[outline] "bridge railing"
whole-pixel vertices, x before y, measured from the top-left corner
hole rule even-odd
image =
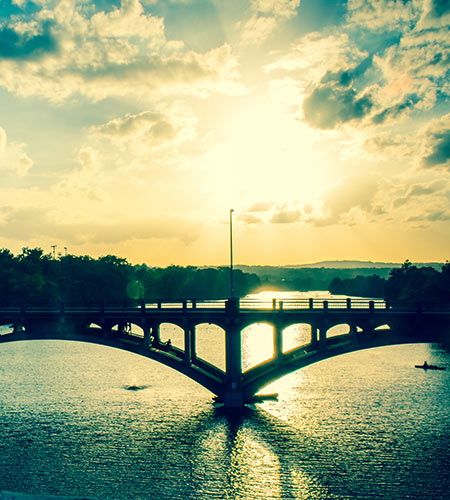
[[[287,310],[310,309],[369,309],[373,308],[378,309],[386,309],[386,302],[380,299],[343,298],[331,299],[327,298],[304,298],[300,299],[277,299],[261,301],[253,299],[240,299],[240,309],[268,309]]]
[[[151,313],[153,311],[193,311],[221,311],[227,310],[228,299],[202,300],[191,299],[187,300],[148,300],[144,299],[132,300],[93,300],[62,302],[58,301],[26,301],[16,304],[0,304],[0,313],[4,315],[25,312],[34,313],[66,313],[70,312],[77,313],[98,311],[103,312],[139,311]],[[415,311],[438,312],[450,311],[450,305],[435,303],[423,303],[419,301],[386,301],[381,299],[359,298],[315,298],[261,300],[249,299],[234,299],[233,305],[242,311],[271,310],[275,311],[314,310],[391,310],[397,312],[411,312]]]

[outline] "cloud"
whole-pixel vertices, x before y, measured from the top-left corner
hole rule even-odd
[[[422,207],[424,201],[439,201],[439,196],[444,196],[447,189],[450,187],[448,181],[443,179],[438,179],[428,183],[420,183],[412,184],[407,190],[405,195],[395,199],[391,205],[395,208],[399,208],[414,201],[417,197],[421,197]]]
[[[93,100],[100,100],[110,96],[136,96],[148,98],[177,93],[205,96],[215,93],[239,95],[247,91],[240,82],[237,60],[228,44],[201,53],[186,50],[182,42],[165,40],[163,19],[144,12],[141,2],[137,0],[123,0],[120,7],[107,12],[99,12],[89,16],[89,10],[81,4],[66,1],[57,3],[53,10],[43,9],[35,15],[35,21],[28,23],[25,15],[14,16],[2,27],[3,46],[0,39],[0,51],[7,56],[0,60],[0,84],[9,91],[25,96],[40,96],[53,101],[61,101],[79,93]],[[31,35],[32,29],[43,32]]]
[[[373,116],[372,120],[374,124],[380,124],[384,122],[389,119],[396,119],[407,111],[411,110],[414,106],[419,100],[417,95],[413,94],[405,97],[405,99],[401,102],[384,109]]]
[[[302,213],[298,210],[280,210],[273,215],[270,221],[272,223],[279,224],[283,224],[296,222],[300,220]]]
[[[263,219],[251,213],[246,213],[248,214],[243,213],[245,214],[239,214],[238,219],[239,221],[244,223],[247,224],[255,224],[264,223]]]
[[[441,118],[442,119],[435,120],[428,125],[423,135],[422,158],[422,166],[425,168],[442,168],[450,170],[450,114],[448,114]]]
[[[261,13],[267,15],[272,15],[276,17],[280,17],[291,18],[296,14],[297,10],[300,5],[300,0],[250,0],[251,8],[256,12]]]
[[[325,36],[323,33],[313,32],[302,37],[291,45],[288,53],[277,58],[277,60],[265,66],[266,72],[281,71],[298,72],[298,77],[307,82],[317,82],[331,69],[342,67],[349,64],[356,57],[361,57],[360,51],[354,46],[350,51],[348,35],[344,33]]]
[[[450,220],[450,211],[446,210],[438,210],[427,213],[409,217],[406,222],[444,222]]]
[[[375,175],[366,175],[350,176],[342,181],[341,184],[330,189],[322,196],[323,208],[323,212],[321,216],[313,215],[307,220],[317,226],[323,226],[337,224],[343,224],[352,225],[355,221],[358,215],[368,216],[373,212],[383,215],[384,211],[379,209],[381,208],[376,202],[376,198],[380,191],[380,181]]]
[[[33,165],[33,162],[26,152],[26,146],[24,143],[14,142],[8,142],[6,133],[4,129],[0,127],[0,173],[1,171],[20,177],[25,176],[29,171]]]
[[[353,120],[362,120],[365,116],[369,114],[373,106],[372,98],[368,95],[359,95],[355,89],[343,87],[333,82],[321,85],[314,89],[310,96],[305,99],[303,106],[304,118],[312,127],[323,129],[331,129]]]
[[[68,221],[60,222],[58,215],[48,207],[25,206],[21,207],[1,206],[0,211],[0,229],[3,237],[28,242],[38,238],[44,238],[55,239],[73,245],[79,245],[87,243],[96,244],[117,244],[131,240],[172,239],[188,243],[195,241],[202,225],[187,218],[163,217],[153,218],[135,217],[103,223],[81,222]]]
[[[273,202],[269,201],[268,201],[259,202],[252,205],[248,208],[248,212],[266,212],[270,210],[273,206]]]
[[[259,43],[269,37],[281,21],[292,18],[297,14],[297,10],[300,4],[300,0],[250,0],[251,17],[244,23],[238,23],[238,27],[242,29],[241,41],[245,44],[254,44]]]
[[[347,19],[350,28],[358,28],[363,27],[367,31],[378,31],[381,29],[385,32],[391,32],[404,29],[405,26],[409,26],[416,19],[421,15],[423,0],[416,1],[402,0],[348,0],[347,5],[348,14]]]
[[[430,167],[441,166],[448,168],[450,171],[450,129],[439,132],[435,132],[431,138],[433,142],[432,148],[432,152],[428,155],[423,158],[423,161],[426,167]]]

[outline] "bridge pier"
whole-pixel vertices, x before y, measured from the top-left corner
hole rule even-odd
[[[144,345],[147,350],[150,346],[151,338],[151,326],[146,323],[145,322],[142,326],[143,331],[144,335]]]
[[[196,336],[195,327],[190,326],[184,329],[184,360],[185,364],[190,365],[196,356]]]
[[[279,365],[282,361],[283,351],[283,330],[282,326],[278,325],[275,325],[273,329],[274,351],[274,358]]]
[[[316,328],[318,332],[318,346],[319,350],[326,349],[327,339],[328,324],[323,323],[317,328]]]
[[[160,337],[160,324],[156,324],[158,325],[154,325],[151,329],[151,346],[157,347],[161,344]]]
[[[231,298],[226,302],[227,326],[225,333],[225,362],[226,366],[225,387],[223,401],[225,407],[230,408],[242,408],[244,405],[243,378],[242,373],[242,349],[241,328],[239,324],[239,299],[235,298]]]

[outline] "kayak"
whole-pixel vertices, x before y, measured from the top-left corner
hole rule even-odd
[[[415,368],[420,368],[426,370],[446,370],[446,367],[440,367],[436,365],[415,365]]]

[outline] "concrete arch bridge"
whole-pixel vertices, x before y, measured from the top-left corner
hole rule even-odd
[[[450,342],[450,307],[410,302],[386,302],[381,300],[349,299],[314,299],[258,301],[232,298],[227,300],[211,301],[150,302],[146,301],[59,303],[0,304],[0,325],[8,325],[10,330],[0,335],[0,342],[40,339],[53,339],[83,341],[119,348],[150,358],[183,373],[209,390],[227,407],[240,407],[255,400],[255,395],[266,385],[287,374],[313,363],[338,355],[366,348],[407,343],[434,342]],[[242,365],[242,333],[245,328],[256,323],[266,323],[273,328],[273,357],[243,372]],[[225,338],[225,371],[198,356],[196,348],[196,326],[206,323],[216,325],[224,330]],[[308,342],[283,352],[283,331],[295,324],[309,324],[311,333]],[[166,323],[177,325],[184,332],[184,348],[178,348],[160,340],[160,326]],[[346,333],[337,335],[330,334],[336,325],[347,325]],[[130,323],[142,328],[142,335],[138,335],[129,328]]]

